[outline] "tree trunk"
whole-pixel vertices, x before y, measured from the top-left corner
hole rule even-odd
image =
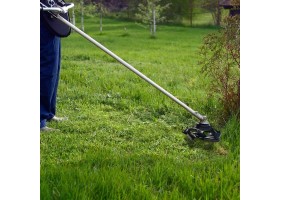
[[[193,24],[193,16],[194,4],[194,0],[189,0],[189,11],[190,25],[192,28]]]
[[[82,0],[81,3],[81,30],[84,31],[84,12],[83,8],[84,4],[84,1]]]
[[[102,33],[102,11],[100,14],[100,33]]]
[[[72,9],[72,22],[75,27],[75,15],[74,6]]]
[[[153,35],[151,36],[155,37],[156,33],[156,19],[155,12],[155,8],[153,8]]]
[[[220,26],[221,21],[221,17],[222,13],[221,12],[221,8],[218,7],[217,9],[216,18],[216,25],[219,26]]]
[[[193,14],[191,10],[190,17],[190,25],[192,28],[193,24]]]
[[[72,23],[75,27],[75,11],[73,7],[72,10]],[[71,29],[71,32],[74,32],[74,29]]]

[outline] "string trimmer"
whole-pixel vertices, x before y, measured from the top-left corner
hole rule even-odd
[[[136,69],[131,65],[109,50],[91,37],[69,22],[68,13],[68,9],[72,8],[75,5],[71,3],[66,3],[62,0],[40,0],[40,9],[44,18],[53,32],[57,35],[61,37],[67,37],[70,33],[70,28],[79,34],[93,44],[127,68],[154,87],[160,91],[172,100],[181,106],[185,109],[191,114],[199,120],[195,127],[191,128],[187,128],[182,132],[185,134],[192,140],[198,138],[203,140],[212,142],[216,142],[220,141],[221,133],[213,128],[208,121],[206,116],[202,115],[188,106],[173,95],[164,89],[146,76]]]

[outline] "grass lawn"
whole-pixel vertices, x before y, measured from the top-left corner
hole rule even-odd
[[[214,99],[210,99],[207,94],[209,80],[201,74],[198,64],[198,50],[205,35],[217,29],[197,27],[193,28],[181,26],[159,26],[156,39],[150,38],[149,30],[135,23],[110,19],[103,19],[103,33],[99,34],[99,22],[97,18],[85,18],[85,32],[112,51],[198,112],[208,116],[210,122],[223,133],[220,143],[206,143],[201,141],[189,142],[181,132],[185,128],[194,126],[198,121],[181,107],[141,79],[110,57],[74,32],[68,38],[62,39],[62,68],[57,103],[57,111],[59,116],[67,116],[70,120],[60,123],[52,123],[48,126],[60,129],[60,131],[51,133],[41,133],[41,185],[41,199],[181,199],[240,199],[240,144],[239,140],[240,128],[239,122],[232,118],[222,127],[218,127],[217,116],[217,110],[221,105]]]

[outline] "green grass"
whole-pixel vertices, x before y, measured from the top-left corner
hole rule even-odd
[[[182,108],[110,57],[75,33],[62,41],[62,66],[57,105],[58,115],[70,117],[68,121],[61,123],[52,123],[48,125],[61,130],[50,134],[41,133],[41,199],[240,199],[239,128],[239,122],[233,118],[223,127],[214,127],[222,131],[222,142],[213,144],[200,141],[191,142],[187,140],[181,132],[186,127],[194,126],[197,121]],[[200,68],[197,64],[198,60],[198,50],[203,38],[206,34],[217,30],[213,28],[190,28],[182,26],[159,26],[156,39],[151,39],[148,30],[134,23],[110,19],[104,19],[103,34],[99,33],[99,23],[97,18],[86,18],[85,32],[90,35],[154,81],[199,112],[207,115],[212,125],[217,126],[216,115],[220,105],[216,100],[207,98],[208,80],[200,72]]]

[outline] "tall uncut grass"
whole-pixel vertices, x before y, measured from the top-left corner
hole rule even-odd
[[[211,27],[207,28],[176,26],[159,26],[156,39],[151,39],[148,30],[132,22],[122,21],[111,19],[103,19],[103,33],[99,34],[99,22],[97,18],[89,17],[85,19],[85,32],[90,35],[133,66],[197,111],[208,116],[210,122],[223,133],[220,143],[206,143],[198,140],[191,142],[181,133],[184,128],[193,126],[198,122],[189,113],[151,86],[74,32],[67,38],[62,40],[62,68],[58,96],[58,116],[67,116],[70,120],[60,123],[50,123],[49,126],[61,130],[53,133],[41,133],[41,199],[224,199],[240,199],[239,133],[240,125],[234,116],[222,127],[217,127],[216,111],[221,105],[214,100],[207,97],[206,88],[210,81],[199,72],[201,68],[197,65],[199,48],[205,35],[217,29]]]

